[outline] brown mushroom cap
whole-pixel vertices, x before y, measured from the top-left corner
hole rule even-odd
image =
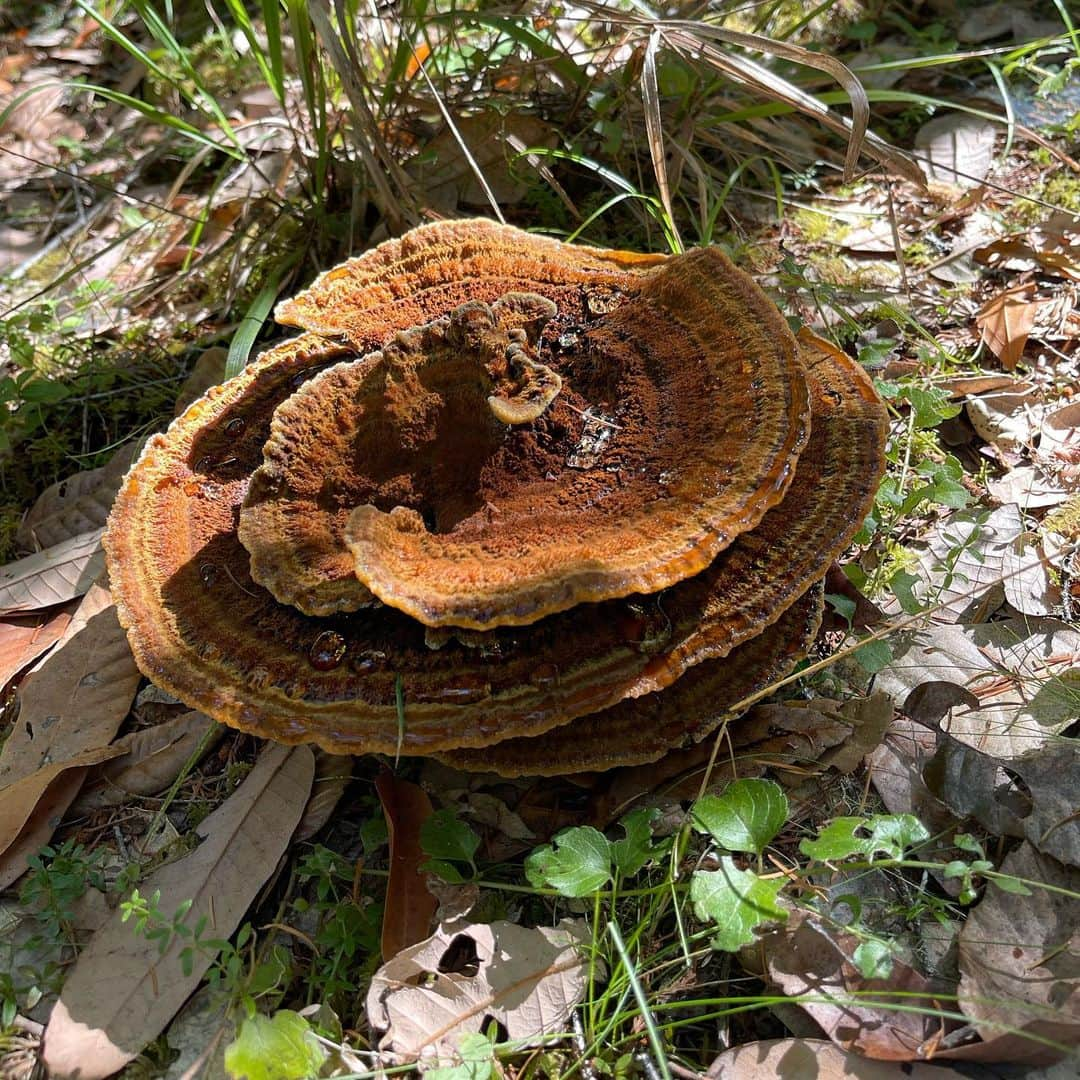
[[[658,759],[671,750],[699,741],[713,731],[738,703],[784,677],[807,652],[817,633],[823,608],[823,588],[819,583],[786,610],[776,623],[723,658],[698,665],[666,691],[627,699],[612,707],[569,722],[539,737],[506,739],[481,750],[462,750],[439,753],[437,757],[456,768],[509,776],[540,775],[550,776],[642,764]]]
[[[248,555],[236,538],[236,522],[250,472],[259,464],[271,415],[278,403],[309,377],[353,352],[308,334],[267,353],[238,377],[196,402],[163,436],[155,436],[123,485],[106,539],[114,592],[139,665],[155,681],[192,706],[253,733],[287,742],[313,741],[334,753],[393,752],[398,749],[397,680],[401,680],[405,703],[404,753],[482,745],[516,734],[533,733],[674,681],[688,665],[723,653],[773,620],[818,578],[858,526],[881,468],[884,414],[858,364],[827,346],[802,344],[813,390],[814,431],[788,495],[754,532],[743,536],[705,572],[661,594],[583,606],[527,627],[488,632],[429,631],[398,612],[377,608],[328,619],[311,619],[276,601],[250,579]]]
[[[415,516],[419,502],[415,489],[420,485],[439,506],[442,520],[455,520],[471,512],[476,478],[469,473],[472,464],[498,452],[508,424],[530,423],[545,411],[562,387],[559,376],[535,357],[533,348],[542,327],[558,313],[555,303],[533,293],[509,293],[490,306],[475,300],[430,323],[397,333],[383,348],[357,361],[333,365],[285,399],[275,412],[260,468],[255,471],[239,521],[239,538],[251,554],[251,575],[280,601],[313,616],[352,610],[372,602],[371,592],[358,580],[342,533],[357,505],[375,502]]]
[[[511,344],[484,303],[466,305],[444,318],[400,335],[378,357],[320,376],[277,409],[263,464],[245,508],[240,535],[256,557],[256,575],[281,599],[295,601],[280,580],[290,574],[307,585],[313,573],[302,556],[284,556],[281,571],[271,565],[280,552],[318,550],[330,529],[326,519],[353,507],[343,532],[358,577],[379,599],[430,626],[450,625],[479,630],[526,624],[582,603],[660,590],[696,573],[782,499],[807,436],[808,395],[794,340],[772,303],[716,249],[703,249],[670,259],[641,282],[638,291],[566,343],[566,322],[550,318],[531,357],[524,342]],[[510,369],[527,364],[527,377],[514,400],[537,394],[532,422],[506,429],[476,373],[490,372],[500,348]],[[607,429],[603,451],[581,461],[591,416],[602,416]]]

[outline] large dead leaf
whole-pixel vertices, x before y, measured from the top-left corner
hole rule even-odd
[[[929,179],[966,188],[977,186],[986,176],[992,164],[996,131],[996,126],[985,120],[962,113],[952,113],[936,117],[923,125],[915,135],[915,157],[922,160]]]
[[[184,975],[179,956],[183,940],[174,940],[164,954],[116,913],[80,953],[46,1029],[42,1057],[52,1076],[97,1080],[119,1070],[159,1034],[202,979],[211,959],[197,951],[191,973]],[[192,853],[155,871],[140,887],[145,896],[160,890],[159,908],[169,916],[186,900],[194,901],[185,921],[190,927],[205,915],[210,937],[229,938],[286,848],[309,795],[314,768],[311,750],[270,744],[264,749],[248,778],[196,831],[203,842]]]
[[[0,615],[32,610],[64,603],[85,593],[104,570],[104,554],[101,545],[102,529],[98,529],[76,536],[0,568]]]
[[[433,811],[431,801],[423,790],[416,785],[398,778],[388,771],[384,771],[376,778],[376,787],[388,825],[390,848],[390,868],[381,938],[382,958],[389,959],[428,936],[437,906],[437,900],[428,890],[419,866],[428,860],[420,845],[419,836],[420,827]]]
[[[97,585],[87,595],[55,651],[25,680],[21,689],[19,717],[0,751],[0,791],[48,765],[66,763],[86,752],[108,746],[130,708],[140,677],[107,590]],[[0,857],[0,888],[8,886],[26,870],[25,855],[47,842],[65,810],[77,794],[84,774],[74,772],[47,788],[48,813],[40,807],[25,822],[18,843]]]
[[[584,991],[589,966],[580,954],[591,938],[583,921],[563,919],[556,927],[525,928],[502,920],[482,925],[458,921],[442,924],[434,936],[401,952],[377,971],[367,997],[367,1014],[372,1026],[385,1032],[378,1045],[411,1059],[448,1056],[460,1035],[481,1030],[486,1018],[494,1018],[506,1028],[509,1039],[525,1044],[565,1028],[570,1014]]]
[[[941,605],[935,616],[957,622],[984,622],[1006,599],[1020,613],[1034,615],[1047,615],[1056,610],[1057,592],[1052,585],[1047,560],[1026,529],[1018,507],[1008,503],[988,514],[985,510],[960,511],[939,522],[923,537],[918,557],[922,571],[918,597],[928,605]]]
[[[18,674],[51,648],[64,633],[71,619],[71,610],[65,606],[48,612],[11,616],[0,621],[0,692]]]
[[[49,548],[75,537],[104,527],[111,506],[123,477],[130,465],[140,444],[136,441],[120,449],[105,466],[75,474],[50,486],[38,498],[22,522],[16,534],[16,541],[22,548],[35,551]]]
[[[90,773],[74,808],[76,813],[122,804],[132,796],[151,796],[170,787],[201,743],[203,754],[215,746],[227,729],[201,712],[190,710],[164,722],[132,732],[112,744],[116,756]]]
[[[87,751],[72,758],[46,765],[30,775],[0,788],[0,856],[4,853],[18,838],[39,800],[50,786],[61,778],[63,773],[70,769],[85,771],[88,767],[117,756],[121,751],[111,746]]]
[[[1075,489],[1072,485],[1065,485],[1058,476],[1049,474],[1038,465],[1021,465],[1007,472],[1005,476],[987,481],[987,490],[998,501],[1004,503],[1016,503],[1024,510],[1036,510],[1059,505],[1067,500]]]
[[[914,1080],[957,1080],[957,1075],[953,1070],[925,1063],[913,1063],[901,1071],[895,1066],[847,1052],[824,1040],[787,1038],[746,1043],[728,1050],[713,1061],[707,1072],[708,1080],[829,1080],[898,1080],[902,1076]]]
[[[1080,1045],[1080,941],[1075,898],[1032,886],[1028,896],[990,887],[968,918],[959,936],[961,980],[959,997],[962,1010],[974,1021],[987,1045],[1005,1036],[1008,1027],[1073,1047]],[[1001,871],[1075,893],[1080,890],[1080,870],[1067,868],[1025,843],[1005,859]],[[1045,1060],[1048,1048],[1032,1041],[1028,1046],[1028,1060]],[[1008,1060],[1018,1060],[1016,1052],[1011,1050]]]
[[[1042,852],[1074,867],[1080,867],[1080,810],[1077,803],[1080,790],[1080,744],[1074,738],[1050,745],[1039,753],[1010,764],[1010,768],[1019,775],[1030,793],[1032,810],[1023,820],[1024,831],[1029,841]]]
[[[1061,621],[1042,618],[1015,619],[965,626],[938,625],[915,631],[899,633],[890,638],[894,660],[877,675],[876,686],[903,702],[916,687],[931,681],[951,682],[973,693],[981,703],[979,709],[955,708],[943,724],[948,733],[962,742],[998,759],[1014,759],[1036,750],[1074,721],[1080,710],[1080,631]]]
[[[783,990],[823,1028],[833,1041],[864,1056],[882,1060],[911,1061],[929,1056],[942,1025],[933,996],[942,989],[900,961],[894,961],[892,973],[887,980],[867,979],[860,975],[851,958],[860,939],[828,927],[801,911],[794,911],[786,926],[762,934],[758,943],[765,959],[769,979]]]
[[[975,321],[981,333],[982,342],[997,356],[1006,370],[1013,370],[1021,358],[1029,335],[1034,325],[1039,308],[1046,301],[1034,299],[1034,286],[1022,284],[1007,288],[984,303],[976,314]]]

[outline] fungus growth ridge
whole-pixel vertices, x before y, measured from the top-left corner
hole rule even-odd
[[[791,669],[817,632],[823,575],[868,511],[883,465],[885,412],[861,366],[810,334],[794,339],[781,315],[753,282],[713,248],[670,258],[573,247],[484,220],[424,226],[332,270],[276,311],[277,319],[303,330],[191,405],[164,434],[153,437],[123,484],[105,536],[112,588],[137,661],[149,678],[188,704],[248,732],[290,743],[311,741],[334,753],[420,753],[512,774],[570,771],[646,761],[708,733],[733,707]]]

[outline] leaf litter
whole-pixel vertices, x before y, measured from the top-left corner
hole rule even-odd
[[[858,315],[891,295],[899,261],[908,280],[930,293],[929,278],[942,278],[974,288],[951,297],[947,315],[916,291],[905,296],[911,312],[946,347],[985,345],[977,358],[984,370],[969,376],[973,368],[937,370],[904,339],[907,329],[892,321],[888,378],[927,378],[954,397],[965,396],[970,428],[949,431],[962,450],[992,464],[985,488],[1001,507],[979,500],[983,510],[922,519],[917,525],[921,584],[912,595],[926,604],[944,602],[928,619],[887,637],[892,657],[877,677],[871,696],[850,698],[850,685],[806,683],[808,700],[792,699],[757,707],[738,725],[730,725],[724,747],[695,746],[647,769],[627,770],[575,787],[548,784],[541,790],[469,779],[451,791],[446,777],[421,791],[399,777],[381,783],[395,845],[389,861],[390,916],[383,925],[387,968],[403,955],[402,946],[429,933],[435,900],[418,867],[426,857],[419,837],[435,806],[453,807],[482,833],[476,858],[496,861],[551,838],[563,827],[588,819],[595,825],[592,845],[567,864],[568,888],[585,888],[578,872],[595,862],[593,884],[611,886],[614,845],[634,841],[631,836],[612,841],[602,832],[635,802],[660,811],[656,822],[682,823],[683,805],[705,787],[712,798],[721,797],[728,781],[769,773],[804,799],[799,825],[816,825],[823,810],[868,797],[854,790],[870,776],[886,807],[895,813],[914,812],[945,837],[962,823],[1003,839],[1026,838],[1026,845],[1006,857],[1005,869],[1076,889],[1070,877],[1076,860],[1075,744],[1069,736],[1078,712],[1076,629],[1053,618],[1062,611],[1062,587],[1068,588],[1067,546],[1054,549],[1039,520],[1044,509],[1062,504],[1078,492],[1076,407],[1062,391],[1076,375],[1075,350],[1080,328],[1069,283],[1076,281],[1076,217],[1059,213],[1019,231],[1012,227],[992,184],[1010,179],[1012,165],[992,127],[980,119],[946,112],[925,125],[916,139],[934,179],[945,183],[937,195],[893,185],[864,184],[845,210],[849,231],[836,245],[874,288],[873,294],[844,296],[818,267],[808,269],[814,299],[803,314],[818,320],[821,310]],[[368,888],[365,860],[380,847],[378,839],[358,845],[347,829],[357,814],[374,810],[361,791],[372,774],[363,763],[318,755],[312,767],[304,751],[265,750],[245,784],[198,825],[184,816],[192,805],[203,802],[207,811],[232,784],[226,777],[244,769],[252,747],[233,736],[203,748],[205,765],[189,777],[184,772],[207,730],[205,721],[169,702],[156,701],[136,710],[131,730],[123,728],[138,679],[117,653],[112,666],[104,656],[114,632],[103,593],[92,588],[99,568],[96,535],[122,470],[123,450],[110,464],[60,481],[41,496],[15,536],[22,549],[36,553],[6,567],[0,585],[0,606],[13,613],[45,611],[48,616],[14,614],[3,625],[10,629],[10,680],[47,653],[46,661],[23,680],[21,710],[0,759],[0,807],[19,804],[12,821],[26,811],[21,840],[0,866],[19,868],[60,826],[62,835],[118,836],[122,849],[124,817],[180,780],[185,791],[157,831],[179,842],[163,856],[180,860],[150,871],[142,890],[163,876],[179,902],[201,888],[200,899],[218,894],[198,884],[199,872],[181,882],[179,870],[214,844],[222,816],[273,755],[287,757],[281,768],[317,778],[310,798],[300,796],[301,782],[287,799],[288,815],[266,810],[276,822],[264,839],[276,850],[288,847],[293,813],[301,821],[292,838],[330,839],[350,856],[352,881],[339,897],[345,909]],[[1073,943],[1063,945],[1060,915],[1040,904],[1037,919],[1020,921],[1027,899],[985,883],[960,933],[969,937],[960,972],[967,988],[961,1004],[985,1041],[975,1043],[962,1026],[915,1020],[884,1010],[852,1013],[844,996],[871,987],[855,959],[857,941],[835,925],[817,928],[826,944],[808,953],[819,958],[801,966],[791,958],[790,936],[801,931],[800,918],[790,918],[785,928],[766,933],[761,942],[777,942],[774,980],[787,980],[793,994],[806,993],[800,987],[823,986],[832,999],[822,1005],[819,1022],[837,1044],[797,1040],[768,1044],[753,1043],[729,1052],[709,1075],[720,1076],[733,1067],[748,1076],[772,1063],[806,1063],[808,1046],[819,1073],[875,1076],[873,1062],[848,1052],[852,1045],[885,1056],[922,1055],[1024,1060],[1032,1043],[1001,1033],[999,1014],[984,1009],[986,996],[1010,1002],[1013,1026],[1037,1029],[1044,1022],[1048,999],[1030,972],[1052,972],[1052,1003],[1062,1005],[1053,1036],[1075,1036],[1074,978],[1063,965],[1076,955]],[[274,180],[255,184],[253,169],[243,168],[222,187],[221,206],[182,194],[171,205],[205,221],[197,246],[182,215],[166,228],[154,228],[154,242],[144,244],[145,233],[111,251],[102,249],[117,232],[110,223],[98,234],[99,254],[89,273],[103,278],[115,271],[125,290],[143,288],[146,273],[183,265],[193,258],[196,273],[216,250],[242,263],[231,243],[232,227],[266,192],[296,194],[286,156],[298,133],[309,141],[315,134],[301,117],[299,86],[284,88],[295,132],[273,132],[259,163]],[[516,201],[527,188],[508,148],[558,144],[551,125],[524,114],[468,114],[462,129],[492,174],[503,203]],[[77,133],[56,95],[42,94],[39,101],[9,116],[13,145],[56,161],[55,132]],[[442,184],[438,200],[448,214],[479,198],[475,177],[453,139],[442,138],[435,161],[421,157],[412,166]],[[209,906],[223,937],[233,929],[277,860],[269,857],[236,892],[231,881],[222,894],[229,918],[224,918],[216,900]],[[475,1029],[462,1040],[435,1038],[439,1059],[492,1068],[491,1043]],[[649,152],[674,189],[683,162],[663,155],[674,140],[656,125],[663,102],[651,101]],[[226,350],[207,349],[178,403],[178,409],[221,378]],[[749,861],[722,854],[701,873],[726,875],[722,898],[730,905],[734,881],[758,887],[763,880],[746,868]],[[1002,954],[1000,969],[988,974],[983,943],[976,931],[1025,942],[1024,967]],[[100,1039],[61,1013],[52,1023],[45,1047],[55,1054],[85,1038]],[[188,318],[193,326],[206,322],[214,305],[199,296],[174,295],[168,301],[170,323]],[[88,969],[105,964],[105,945],[91,943],[74,971],[64,1008],[89,985]],[[922,996],[925,976],[905,960],[894,962],[894,976],[880,982],[883,992],[911,985]],[[744,905],[735,907],[731,936],[753,940],[763,923]],[[236,109],[264,119],[278,112],[275,98],[260,114],[257,93],[245,89],[235,96]],[[148,944],[126,926],[111,938],[121,957]],[[1031,15],[1011,9],[1002,16],[1003,33],[1027,34]],[[57,61],[76,71],[100,57],[100,48],[80,58],[76,50],[56,50]],[[159,969],[143,948],[144,970],[172,979],[177,970],[174,954]],[[925,241],[936,256],[925,270],[910,260],[912,248]],[[774,121],[755,120],[757,145],[773,147]],[[468,892],[470,906],[493,893],[473,883],[446,887]],[[679,48],[701,47],[682,28],[665,30]],[[581,998],[578,984],[544,988],[572,1003]],[[993,11],[983,14],[960,37],[985,34]],[[716,899],[699,883],[701,911],[713,918]],[[107,332],[137,323],[129,313],[118,308]],[[68,629],[66,610],[86,592],[87,604]],[[662,65],[650,76],[665,96],[671,72]],[[625,43],[609,49],[611,59],[634,60],[633,47]],[[572,1004],[552,1013],[554,1030],[566,1029]],[[19,230],[14,240],[44,251],[35,234]],[[916,1060],[910,1075],[937,1075],[942,1070]],[[160,302],[160,285],[141,293],[147,309]],[[154,1025],[160,1030],[169,1019],[155,994]],[[744,823],[753,854],[753,813],[761,809],[753,802]],[[203,844],[185,856],[181,840],[197,833]],[[0,68],[0,78],[20,78],[21,62]],[[481,936],[500,924],[458,924]],[[878,86],[894,85],[905,73],[887,71]],[[237,829],[243,852],[254,824]],[[128,1055],[128,1045],[118,1048],[97,1042],[107,1053]],[[840,629],[820,643],[824,650],[838,643]],[[559,81],[548,83],[541,63],[539,76],[547,94]],[[513,78],[534,79],[537,74],[519,67]],[[829,887],[851,888],[848,877],[838,877]],[[391,1023],[382,1036],[392,1042],[399,1037]],[[255,133],[244,132],[245,146],[256,148]],[[224,842],[222,859],[231,861],[234,847]],[[1044,22],[1038,32],[1052,35],[1060,29]],[[804,298],[792,294],[791,311],[797,311]],[[788,849],[778,841],[764,856]],[[870,609],[872,604],[855,589],[855,598]],[[583,940],[580,923],[568,937]],[[856,619],[852,624],[862,629],[874,620]],[[248,184],[240,199],[228,192]],[[219,1001],[210,1010],[216,1018],[222,1015]],[[148,186],[141,193],[153,199],[156,191]],[[861,49],[860,60],[872,59],[869,50]],[[548,948],[534,938],[528,948]],[[792,248],[803,259],[807,246]],[[869,753],[869,773],[860,771]],[[976,467],[965,457],[970,477]],[[729,831],[736,851],[741,841]],[[894,703],[905,715],[893,717]],[[868,336],[858,347],[874,345]],[[74,704],[62,708],[66,694]],[[772,911],[766,896],[760,906]],[[952,918],[950,934],[960,925]],[[931,1032],[915,1045],[913,1038]],[[904,897],[888,894],[896,904]]]

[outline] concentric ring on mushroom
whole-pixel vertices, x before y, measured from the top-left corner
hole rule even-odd
[[[868,511],[883,465],[885,411],[858,363],[806,332],[796,342],[782,316],[751,280],[712,248],[669,258],[570,246],[486,221],[423,226],[330,271],[275,313],[304,333],[263,353],[245,371],[192,404],[166,433],[153,437],[123,484],[105,537],[112,587],[139,666],[149,678],[188,704],[243,730],[288,743],[312,741],[332,752],[451,754],[507,741],[506,769],[522,772],[597,768],[617,760],[598,737],[577,757],[556,750],[581,718],[609,710],[625,699],[674,692],[686,673],[763,637],[760,671],[781,678],[805,649],[810,614],[784,615],[809,596]],[[657,734],[641,743],[646,759],[691,736],[657,723],[650,705],[641,715]]]

